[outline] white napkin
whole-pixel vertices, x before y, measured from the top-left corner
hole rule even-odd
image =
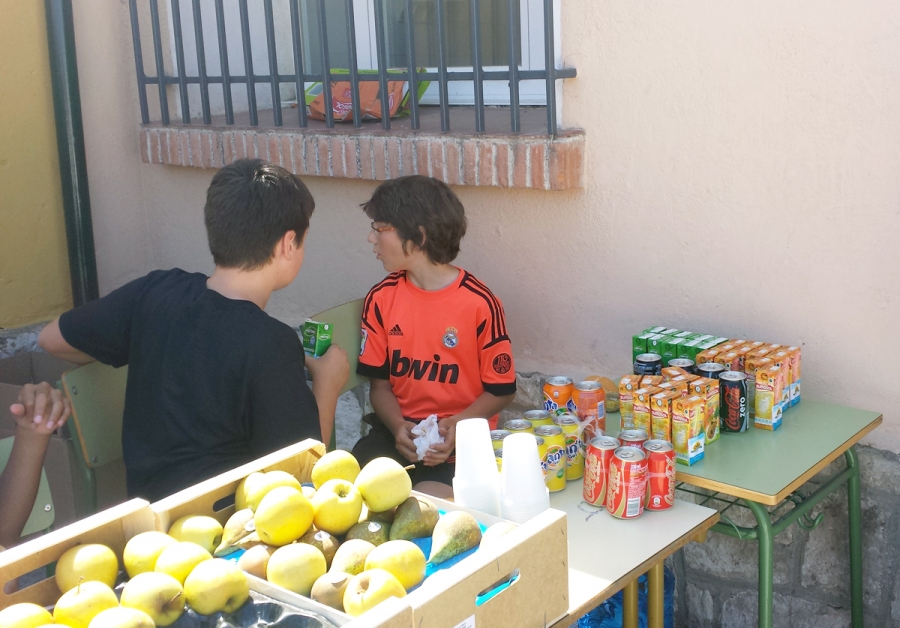
[[[416,447],[418,460],[423,460],[426,453],[433,445],[443,443],[444,439],[439,432],[437,414],[432,414],[412,428],[411,432],[415,437],[413,441]]]

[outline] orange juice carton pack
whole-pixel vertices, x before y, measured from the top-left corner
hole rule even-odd
[[[664,440],[672,442],[672,406],[675,400],[681,398],[680,392],[673,390],[664,390],[651,396],[651,438]]]
[[[767,356],[774,360],[776,366],[781,368],[783,385],[781,393],[781,401],[783,409],[787,409],[790,405],[790,386],[791,382],[790,377],[790,359],[789,352],[785,350],[779,350]]]
[[[735,347],[742,346],[748,343],[750,341],[743,339],[731,339],[727,341],[728,343],[734,345]]]
[[[668,382],[664,382],[658,387],[662,391],[672,391],[676,392],[682,396],[687,396],[689,389],[687,382],[674,382],[670,381]]]
[[[705,401],[696,395],[687,397],[678,397],[673,404],[672,427],[673,444],[676,455],[676,462],[685,465],[690,465],[696,463],[704,457],[705,441],[705,435],[703,427],[705,412]]]
[[[714,362],[722,365],[729,371],[734,371],[739,370],[740,361],[738,351],[732,350],[725,353],[720,353],[715,357]]]
[[[748,356],[754,349],[749,345],[742,345],[737,348],[736,351],[738,358],[737,370],[741,372],[745,372],[746,361]]]
[[[748,356],[745,362],[744,371],[747,376],[748,392],[748,408],[751,420],[755,417],[756,377],[756,373],[760,366],[770,366],[774,363],[769,357],[758,357]]]
[[[661,376],[651,375],[644,375],[641,380],[641,388],[653,387],[657,386],[664,381],[664,377],[660,375]]]
[[[720,353],[720,349],[717,347],[707,349],[698,353],[696,357],[695,364],[699,365],[705,363],[713,362],[716,356]]]
[[[780,350],[784,348],[783,345],[777,344],[768,344],[763,346],[768,349],[770,353],[772,353]]]
[[[684,374],[686,375],[681,375],[674,378],[670,380],[671,383],[680,384],[684,383],[689,385],[693,381],[699,378],[699,376],[690,374]]]
[[[717,440],[720,434],[718,410],[719,404],[719,384],[718,380],[710,378],[698,378],[690,383],[689,395],[699,397],[705,401],[704,424],[705,437],[706,445]]]
[[[789,356],[790,378],[790,407],[799,403],[801,399],[801,385],[802,381],[801,370],[801,348],[792,346],[787,349]]]
[[[634,429],[640,429],[645,431],[649,435],[651,432],[651,396],[660,390],[654,387],[647,387],[641,388],[634,392],[633,403],[633,417]]]
[[[755,349],[750,352],[749,357],[759,358],[766,357],[771,352],[768,346],[762,346]]]
[[[685,370],[679,367],[667,367],[662,369],[662,375],[666,380],[670,380],[675,377],[688,374]]]
[[[766,359],[757,364],[754,424],[755,427],[774,431],[780,426],[782,421],[783,407],[781,403],[782,368],[775,366],[774,360]]]
[[[631,375],[624,375],[619,382],[619,405],[621,420],[621,429],[629,429],[633,428],[633,395],[636,390],[640,388],[640,384],[641,376]]]
[[[766,345],[766,343],[761,341],[748,341],[745,346],[749,346],[752,350],[756,350]]]

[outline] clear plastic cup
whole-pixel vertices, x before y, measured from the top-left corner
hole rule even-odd
[[[456,469],[453,481],[454,501],[460,505],[493,515],[499,516],[500,475],[498,471],[490,438],[490,430],[486,419],[467,419],[459,422],[456,427]]]
[[[501,476],[500,506],[501,516],[519,523],[531,518],[549,507],[549,495],[540,465],[536,440],[532,434],[511,434],[504,439],[503,462]]]

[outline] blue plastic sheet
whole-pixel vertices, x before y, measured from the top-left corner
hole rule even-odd
[[[622,615],[622,593],[621,591],[578,619],[577,628],[621,628],[623,624]],[[664,628],[674,628],[674,606],[675,574],[666,566],[664,572]],[[648,624],[647,611],[647,575],[642,575],[638,581],[639,628],[647,628]]]

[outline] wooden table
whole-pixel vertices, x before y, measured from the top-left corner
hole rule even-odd
[[[550,507],[567,512],[569,544],[569,613],[553,626],[569,626],[584,614],[624,588],[623,621],[624,627],[637,626],[637,577],[649,571],[649,611],[651,628],[663,626],[663,560],[693,539],[703,540],[707,531],[718,521],[718,513],[713,509],[679,500],[667,511],[654,512],[646,511],[638,519],[621,520],[611,516],[606,511],[589,505],[582,500],[582,482],[573,480],[563,492],[551,493]]]
[[[747,433],[724,433],[719,440],[708,445],[703,460],[689,467],[678,465],[676,477],[679,482],[715,492],[711,495],[701,494],[702,503],[717,503],[724,506],[722,520],[711,529],[744,540],[759,541],[759,628],[771,628],[773,619],[773,538],[796,521],[807,527],[816,527],[822,518],[809,519],[811,509],[828,495],[846,483],[848,499],[851,582],[851,614],[853,628],[863,627],[861,518],[859,467],[854,445],[882,422],[882,414],[810,400],[805,400],[784,412],[782,426],[775,432],[752,428]],[[847,467],[815,491],[800,491],[803,485],[842,454]],[[727,510],[735,506],[749,508],[758,524],[754,528],[740,527],[727,519]],[[614,436],[619,430],[619,414],[608,414],[606,431]]]

